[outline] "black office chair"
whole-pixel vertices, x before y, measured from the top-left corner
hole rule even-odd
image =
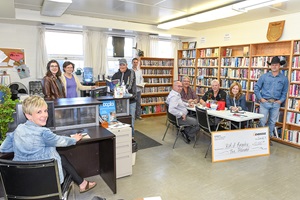
[[[57,161],[54,159],[39,161],[23,162],[0,159],[0,170],[1,178],[4,190],[4,195],[5,199],[33,199],[48,200],[67,199],[69,191],[73,184],[70,174],[66,176],[63,185],[60,184],[58,170]]]
[[[196,106],[196,115],[198,123],[202,132],[206,134],[210,137],[211,137],[211,130],[210,126],[209,117],[207,113],[207,110],[203,109],[200,108]],[[207,157],[208,152],[211,148],[211,141],[210,144],[206,151],[205,158]],[[218,123],[216,128],[216,132],[218,130],[220,123]],[[195,142],[194,147],[196,143],[197,142]]]
[[[246,106],[248,110],[248,112],[254,112],[255,108],[255,102],[253,101],[246,101]]]
[[[162,139],[164,142],[164,139],[168,130],[171,124],[172,125],[175,127],[176,127],[177,132],[176,134],[176,138],[173,145],[173,150],[174,148],[179,136],[180,136],[181,130],[182,132],[185,128],[190,127],[192,126],[190,125],[179,125],[177,117],[170,113],[169,110],[168,104],[166,103],[167,118],[168,124],[166,130]]]

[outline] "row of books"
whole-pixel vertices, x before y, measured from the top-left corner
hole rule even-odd
[[[195,68],[179,68],[178,71],[179,74],[182,75],[187,75],[191,76],[195,74]]]
[[[174,64],[173,60],[143,60],[142,58],[141,63],[144,66],[174,66]]]
[[[151,83],[161,83],[168,84],[166,83],[172,84],[172,79],[170,78],[144,78],[144,82]]]
[[[143,106],[142,109],[142,114],[150,114],[157,113],[166,112],[166,109],[165,105],[161,104],[159,105],[147,106]]]
[[[295,98],[289,98],[288,101],[288,109],[298,111],[300,111],[300,100]]]
[[[249,95],[248,93],[248,100],[251,101],[256,101],[256,97],[254,93],[250,93]]]
[[[221,76],[231,78],[248,78],[248,69],[240,69],[242,68],[237,69],[225,68],[221,68],[220,73]]]
[[[250,79],[256,79],[256,80],[260,78],[261,75],[266,73],[270,70],[268,69],[251,69],[250,72]]]
[[[168,69],[142,69],[142,74],[153,75],[163,74],[164,75],[170,75],[172,74],[172,70]]]
[[[182,53],[182,57],[185,58],[195,58],[196,56],[196,50],[183,50]]]
[[[217,57],[216,59],[207,59],[199,58],[197,61],[197,67],[218,67],[218,61]]]
[[[286,121],[287,123],[294,124],[300,124],[300,113],[291,112],[287,112]]]
[[[274,56],[261,56],[257,57],[253,57],[252,59],[251,66],[254,67],[268,67],[268,63],[266,62],[271,62],[271,61],[273,57]],[[286,57],[284,56],[279,56],[280,60],[286,60]]]
[[[258,82],[255,81],[250,81],[249,88],[250,91],[254,91],[255,84]]]
[[[300,68],[300,61],[299,63],[300,56],[296,56],[292,58],[292,68]]]
[[[172,88],[171,86],[166,86],[168,87],[145,87],[142,89],[142,93],[146,93],[161,92],[169,92],[173,89]]]
[[[205,93],[206,92],[210,89],[207,87],[203,87],[199,86],[197,87],[196,88],[196,94],[200,95],[204,95]]]
[[[299,54],[300,52],[300,42],[299,41],[295,41],[294,44],[294,54]]]
[[[293,70],[291,74],[291,79],[292,83],[294,81],[300,81],[300,70]]]
[[[200,52],[200,57],[218,57],[219,55],[219,48],[213,48],[215,49],[209,48],[205,49],[201,49]]]
[[[222,88],[226,88],[230,89],[229,88],[233,82],[237,81],[236,80],[232,80],[222,79],[220,83],[220,85]],[[245,80],[240,80],[239,82],[241,85],[243,90],[246,90],[247,88],[247,81]]]
[[[221,66],[238,67],[248,67],[250,64],[250,59],[247,57],[234,57],[232,58],[222,58],[221,61]]]
[[[192,73],[192,76],[189,76],[190,80],[190,85],[194,85],[194,79],[195,79]],[[183,74],[179,74],[178,79],[178,80],[182,82],[185,75]]]
[[[223,56],[225,56],[230,57],[232,54],[232,49],[228,48],[227,48],[223,50],[222,55]]]
[[[211,86],[212,79],[213,80],[217,79],[216,78],[212,78],[208,77],[210,78],[201,79],[197,79],[197,83],[196,81],[197,85],[207,86]]]
[[[145,97],[141,98],[141,103],[145,104],[146,103],[152,103],[165,102],[167,97],[165,96],[163,97]]]
[[[181,67],[194,67],[195,65],[195,59],[179,59],[178,62],[178,66]]]
[[[283,139],[286,141],[292,142],[293,143],[300,144],[300,131],[294,130],[285,130],[284,133]]]
[[[218,75],[218,69],[216,68],[199,68],[198,71],[198,76],[206,76],[204,77],[210,76],[217,77]]]
[[[290,84],[289,89],[289,95],[292,96],[299,97],[300,95],[300,85],[296,84]]]

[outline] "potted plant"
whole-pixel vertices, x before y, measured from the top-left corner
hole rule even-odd
[[[16,104],[18,103],[18,100],[12,100],[11,97],[11,93],[10,88],[6,86],[0,85],[0,138],[0,144],[3,142],[6,136],[7,130],[8,132],[8,127],[9,123],[14,121],[13,114],[15,111]]]

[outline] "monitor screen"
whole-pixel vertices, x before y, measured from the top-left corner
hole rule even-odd
[[[19,124],[24,123],[27,121],[27,120],[22,110],[22,103],[18,103],[16,106],[16,111],[13,116],[14,118],[14,122],[9,124],[9,132],[13,131]],[[54,129],[55,127],[55,121],[54,117],[55,115],[54,106],[54,102],[52,101],[46,101],[46,102],[48,106],[48,117],[47,122],[45,126],[46,127],[51,128],[49,129]]]
[[[96,98],[102,96],[106,96],[107,94],[107,86],[102,86],[98,87],[94,89],[91,90],[91,97]]]

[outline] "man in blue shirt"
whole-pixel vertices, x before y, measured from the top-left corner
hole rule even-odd
[[[190,106],[189,103],[183,102],[180,94],[182,90],[182,83],[179,81],[175,81],[173,85],[173,89],[172,90],[169,94],[166,101],[169,106],[169,107],[168,111],[175,116],[178,120],[179,125],[192,125],[192,127],[187,131],[182,132],[182,135],[185,140],[186,143],[189,143],[191,137],[195,137],[196,133],[200,130],[200,128],[198,124],[197,119],[186,115],[188,112],[187,107]]]
[[[257,99],[260,103],[260,113],[265,116],[260,120],[260,126],[265,126],[268,120],[269,132],[270,135],[272,138],[274,129],[279,113],[280,105],[285,101],[288,89],[288,81],[287,77],[280,73],[280,66],[286,63],[284,60],[280,61],[280,59],[276,56],[272,58],[271,63],[267,62],[271,67],[271,71],[261,76],[255,85],[254,90]]]

